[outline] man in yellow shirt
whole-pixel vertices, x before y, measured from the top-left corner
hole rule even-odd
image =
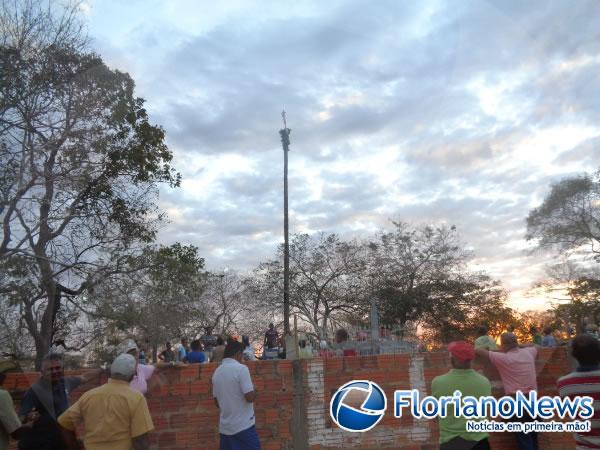
[[[58,418],[58,422],[63,429],[63,433],[71,448],[76,449],[75,431],[79,423],[83,422],[85,430],[84,442],[86,450],[145,450],[149,449],[147,436],[154,428],[145,397],[140,393],[130,388],[129,383],[135,373],[136,362],[134,357],[128,354],[122,354],[115,359],[111,366],[111,377],[106,384],[87,392],[73,405]]]

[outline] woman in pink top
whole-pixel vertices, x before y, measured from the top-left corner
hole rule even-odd
[[[136,360],[136,372],[130,383],[131,388],[140,392],[145,395],[148,390],[148,382],[153,375],[156,369],[156,366],[148,364],[139,364],[139,350],[136,344],[133,340],[129,339],[122,344],[122,353],[127,353],[132,355]],[[173,364],[160,362],[156,365],[162,368],[162,366],[181,365],[181,363]]]
[[[126,353],[132,355],[136,361],[136,371],[134,376],[130,383],[130,387],[135,390],[140,392],[145,395],[147,393],[148,389],[147,381],[151,378],[155,370],[154,365],[149,365],[139,364],[139,348],[133,340],[129,339],[122,344],[122,353]]]

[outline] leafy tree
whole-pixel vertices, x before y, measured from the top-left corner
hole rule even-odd
[[[527,231],[526,238],[537,242],[538,246],[542,248],[553,248],[563,252],[585,249],[600,263],[600,170],[593,175],[587,174],[580,176],[564,179],[552,185],[549,193],[540,206],[531,210],[527,218]]]
[[[467,257],[458,244],[456,229],[452,227],[443,227],[435,228],[428,226],[415,229],[403,222],[393,222],[393,231],[379,233],[378,240],[369,244],[369,259],[371,289],[379,301],[383,325],[403,325],[408,321],[413,321],[421,318],[427,308],[431,292],[461,270]]]
[[[487,325],[491,335],[498,335],[510,324],[514,322],[515,314],[513,310],[505,305],[506,293],[499,283],[482,274],[467,274],[444,282],[434,288],[426,302],[427,306],[419,323],[433,342],[446,342],[456,339],[475,339],[477,335],[477,328],[481,325]]]
[[[108,337],[103,345],[110,345],[109,341],[113,336],[117,336],[116,342],[127,336],[135,336],[139,341],[147,342],[154,351],[165,341],[188,334],[193,326],[205,318],[203,309],[197,307],[204,288],[204,260],[198,256],[196,246],[185,246],[177,243],[170,246],[146,250],[140,261],[135,262],[136,268],[141,264],[146,268],[129,273],[125,271],[113,279],[112,283],[105,283],[94,289],[90,290],[84,303],[86,315],[93,319],[91,330],[97,330],[98,335]]]
[[[468,253],[460,245],[455,227],[442,226],[438,227],[425,226],[414,228],[405,223],[393,222],[394,230],[380,234],[378,241],[370,243],[371,292],[378,300],[383,325],[404,327],[408,322],[417,322],[429,340],[433,342],[443,342],[456,337],[473,337],[478,325],[486,323],[492,332],[506,325],[514,318],[514,312],[505,306],[506,294],[498,282],[481,273],[471,273],[467,268]]]
[[[25,260],[28,274],[21,282],[21,296],[13,290],[8,293],[10,301],[21,304],[23,319],[35,343],[38,364],[50,347],[60,324],[56,322],[65,303],[76,303],[82,294],[125,270],[137,270],[133,263],[143,246],[154,239],[157,225],[162,216],[155,208],[158,183],[178,186],[179,177],[170,166],[172,155],[164,141],[164,130],[150,123],[142,99],[134,96],[134,83],[128,74],[109,69],[99,56],[87,50],[86,41],[77,18],[77,5],[57,10],[38,0],[3,2],[0,17],[0,216],[3,228],[0,251],[3,267],[15,267]],[[2,291],[15,284],[15,278],[5,274]]]

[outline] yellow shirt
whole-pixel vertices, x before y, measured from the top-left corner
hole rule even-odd
[[[58,418],[59,424],[65,428],[74,431],[79,422],[83,420],[85,431],[84,443],[86,450],[132,450],[132,439],[153,430],[154,428],[145,397],[140,393],[130,388],[127,382],[113,379],[109,379],[107,384],[91,390],[83,394],[81,398]]]

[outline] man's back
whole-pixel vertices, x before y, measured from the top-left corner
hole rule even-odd
[[[234,435],[253,426],[255,422],[253,403],[246,401],[245,394],[253,391],[254,389],[247,366],[241,364],[232,358],[225,358],[221,364],[214,373],[212,379],[213,391],[213,395],[218,401],[220,412],[220,422],[219,427],[220,433],[227,435]]]
[[[75,430],[79,422],[83,420],[85,431],[84,441],[86,450],[132,450],[132,439],[153,430],[153,425],[145,398],[141,393],[131,389],[126,381],[109,379],[108,383],[85,393],[76,403],[59,418],[59,424],[69,430]]]
[[[594,399],[594,415],[591,421],[591,431],[588,433],[575,433],[575,437],[578,449],[600,448],[600,370],[592,370],[586,371],[578,370],[560,378],[557,383],[559,394],[562,397],[589,396]]]
[[[498,370],[502,380],[506,394],[515,394],[517,390],[522,392],[527,393],[532,390],[537,390],[535,359],[537,355],[537,349],[533,347],[520,348],[516,347],[506,352],[489,352],[489,358],[492,363]]]
[[[436,377],[432,381],[432,395],[437,398],[444,396],[452,396],[455,391],[460,391],[463,397],[468,396],[478,397],[491,395],[491,385],[489,380],[485,377],[472,369],[452,369],[446,374]],[[487,433],[471,433],[466,432],[466,421],[468,420],[463,417],[458,418],[454,416],[453,411],[449,411],[447,417],[439,419],[440,429],[440,442],[445,443],[456,437],[461,437],[464,439],[472,441],[479,441],[487,437]]]
[[[543,336],[542,345],[544,347],[553,347],[557,346],[557,343],[555,337],[551,334]]]

